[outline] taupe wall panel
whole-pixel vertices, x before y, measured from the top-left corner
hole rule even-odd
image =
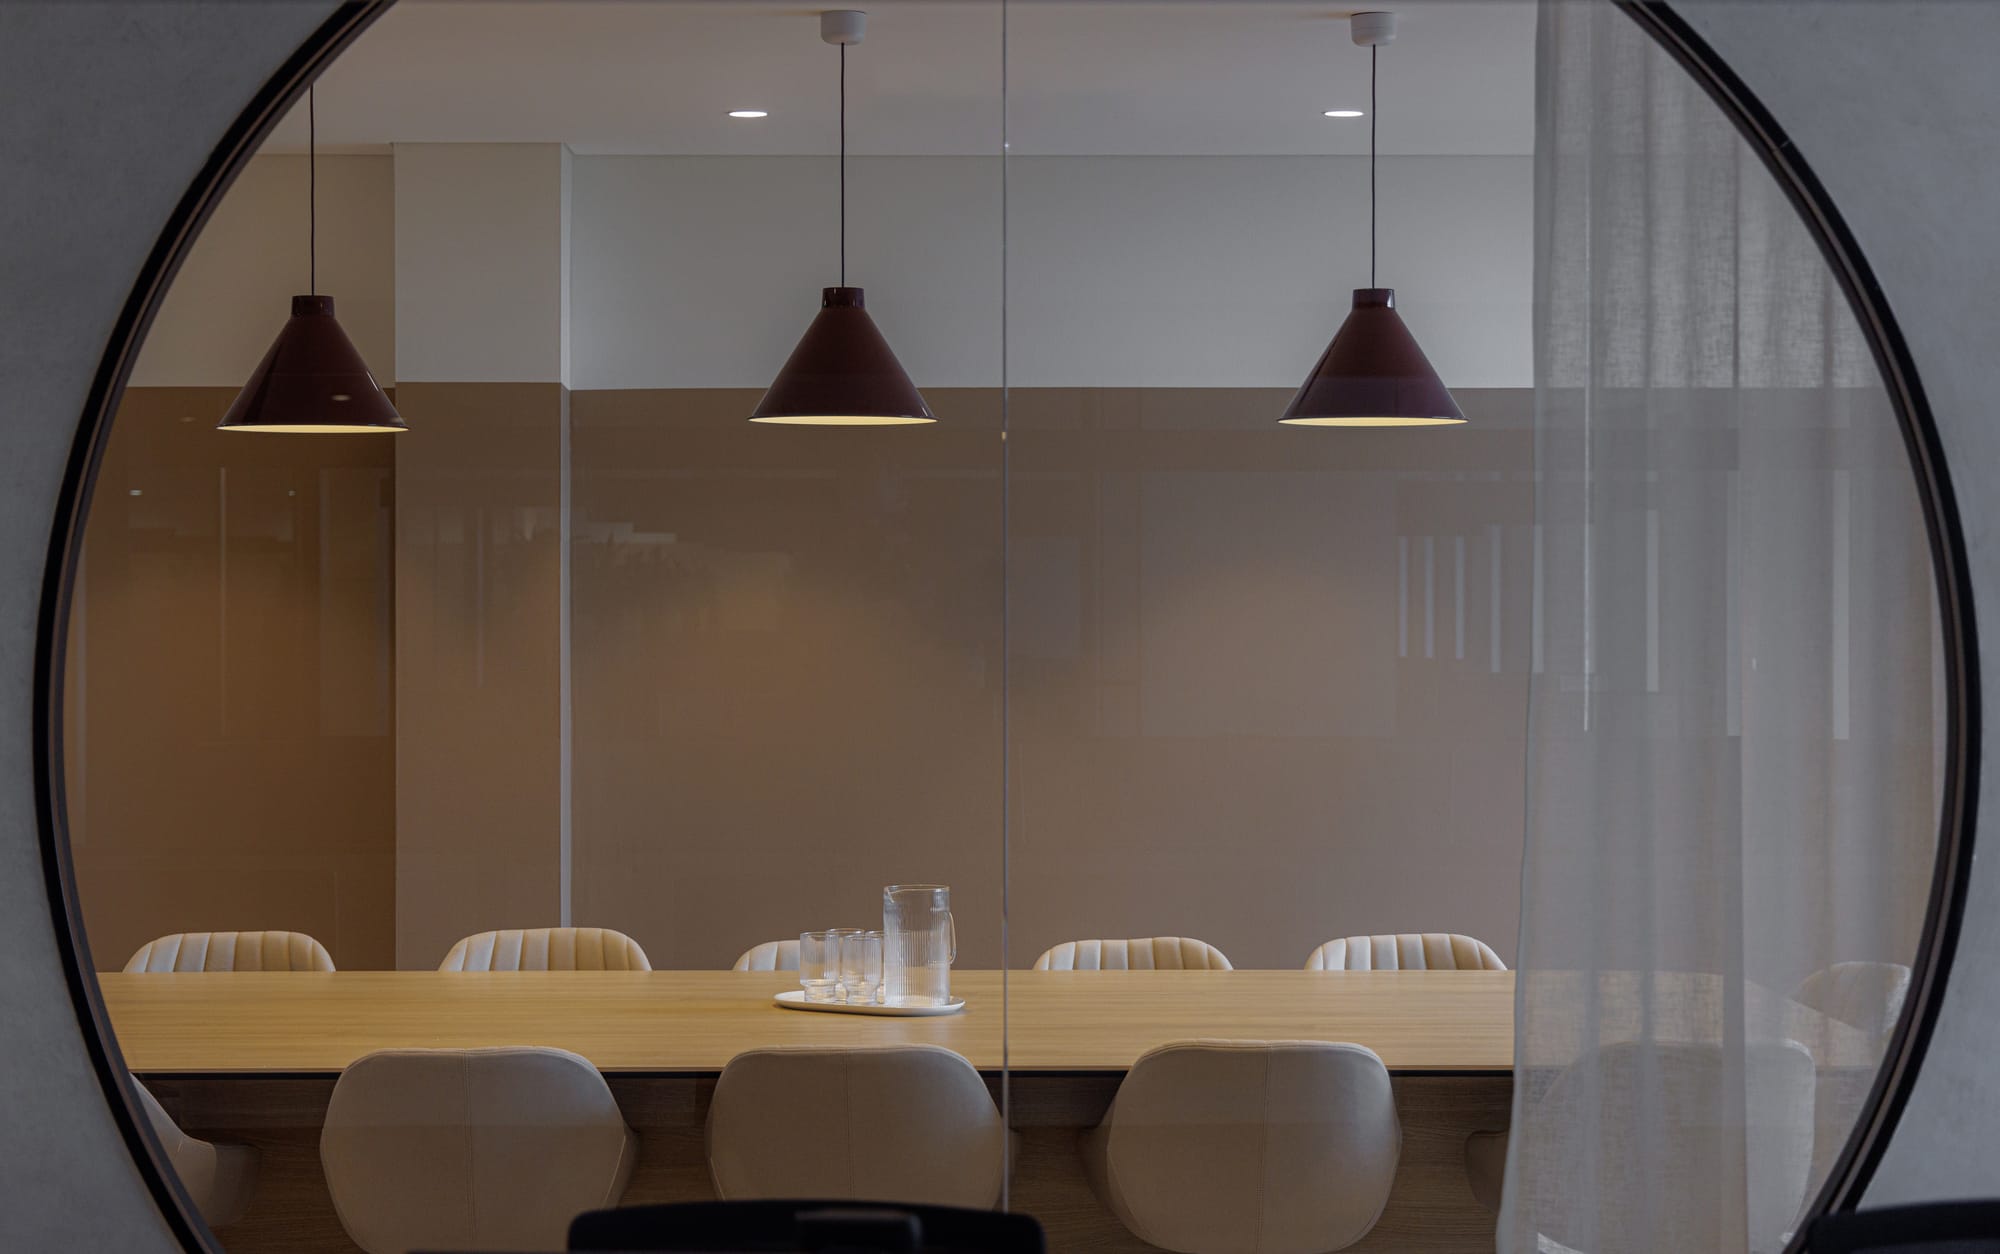
[[[116,317],[164,222],[230,123],[279,64],[335,6],[310,0],[299,3],[0,4],[0,300],[0,393],[8,397],[7,455],[0,463],[0,536],[0,682],[10,714],[0,730],[6,785],[0,792],[0,1014],[0,1110],[0,1212],[10,1249],[151,1251],[172,1248],[168,1235],[113,1124],[97,1078],[90,1070],[53,933],[34,804],[31,702],[35,629],[56,495],[88,389]]]
[[[102,464],[73,608],[66,696],[66,759],[74,868],[96,963],[114,970],[147,939],[182,930],[304,930],[326,943],[340,967],[382,968],[393,964],[395,833],[394,783],[392,499],[394,436],[271,436],[218,432],[213,424],[235,394],[228,388],[151,388],[126,392]]]
[[[574,918],[631,932],[659,966],[723,967],[751,944],[822,926],[880,924],[880,886],[897,880],[952,884],[964,965],[999,964],[1001,556],[997,393],[939,389],[926,394],[942,423],[926,428],[826,429],[760,426],[746,422],[755,390],[578,392],[572,396],[573,529]]]
[[[132,386],[238,386],[255,367],[289,314],[291,296],[309,291],[312,256],[308,250],[308,165],[304,154],[259,154],[228,190],[173,283],[134,366]],[[389,155],[322,154],[317,160],[317,291],[334,297],[340,323],[384,387],[395,381],[394,272],[394,179]],[[322,97],[321,110],[339,105]]]
[[[1511,959],[1516,938],[1523,813],[1522,772],[1532,577],[1530,393],[1460,390],[1472,427],[1429,430],[1319,431],[1276,424],[1289,393],[1273,389],[1016,389],[1012,409],[1010,601],[1013,623],[1013,962],[1024,963],[1062,939],[1187,934],[1217,944],[1238,966],[1295,967],[1324,939],[1369,931],[1461,931],[1482,937]]]
[[[1277,427],[1278,390],[1015,390],[1007,602],[1012,627],[1014,963],[1071,936],[1185,933],[1215,941],[1243,965],[1295,967],[1320,940],[1358,930],[1464,930],[1511,952],[1515,941],[1532,545],[1526,392],[1467,392],[1480,426],[1447,432],[1323,432]],[[1001,543],[996,392],[932,390],[939,427],[866,431],[769,428],[744,423],[754,390],[577,392],[573,397],[576,920],[632,931],[661,966],[721,966],[754,941],[874,917],[878,886],[901,878],[953,884],[965,965],[997,963]],[[1430,654],[1424,649],[1426,543],[1430,553]]]
[[[560,511],[564,394],[556,383],[412,383],[398,387],[396,400],[412,429],[397,438],[397,966],[432,969],[460,936],[487,929],[554,925],[561,921],[560,661]]]

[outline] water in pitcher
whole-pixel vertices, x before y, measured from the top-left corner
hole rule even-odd
[[[888,1005],[925,1006],[945,1005],[950,1001],[950,969],[955,958],[956,938],[947,885],[892,885],[884,887],[884,1000]]]

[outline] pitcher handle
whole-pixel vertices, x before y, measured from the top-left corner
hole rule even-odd
[[[946,910],[946,920],[950,937],[948,965],[954,965],[957,957],[957,941],[955,921],[955,916],[951,911]]]

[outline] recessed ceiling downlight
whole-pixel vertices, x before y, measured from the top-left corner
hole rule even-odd
[[[1365,116],[1364,111],[1349,109],[1332,109],[1324,111],[1323,116],[1330,118],[1350,119]]]
[[[752,109],[730,110],[728,116],[732,118],[743,119],[756,119],[768,117],[768,111]]]

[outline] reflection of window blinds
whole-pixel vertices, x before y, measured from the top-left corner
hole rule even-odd
[[[1398,607],[1397,611],[1398,633],[1398,657],[1408,657],[1409,559],[1409,537],[1399,536],[1397,540],[1398,550]]]
[[[1454,600],[1455,614],[1455,658],[1462,661],[1465,657],[1466,646],[1465,585],[1466,543],[1464,535],[1454,536],[1455,588]]]
[[[1502,528],[1495,523],[1487,526],[1490,561],[1489,629],[1490,672],[1497,675],[1501,672],[1501,646]]]

